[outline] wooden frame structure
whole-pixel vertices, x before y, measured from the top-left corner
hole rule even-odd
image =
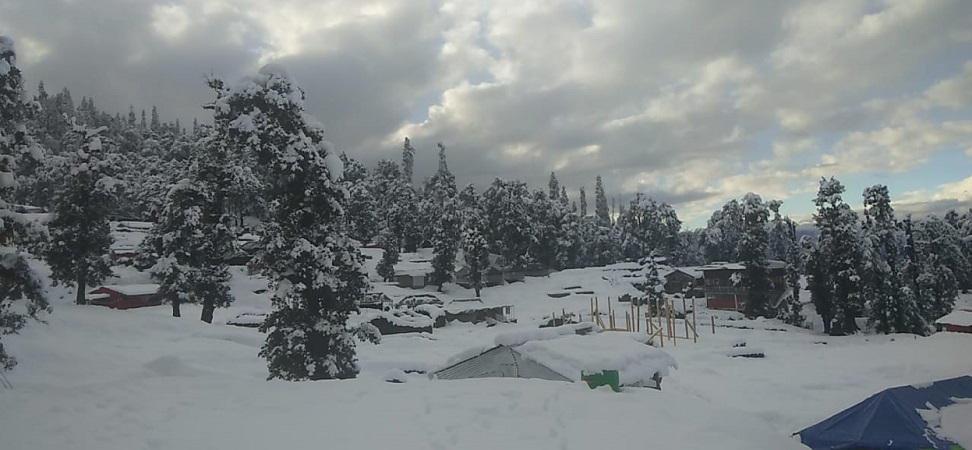
[[[607,297],[607,323],[604,319],[604,314],[600,309],[600,301],[596,296],[590,299],[590,312],[591,320],[600,327],[602,331],[646,332],[648,336],[648,344],[657,338],[661,347],[665,346],[665,339],[669,340],[673,346],[677,346],[677,339],[691,340],[697,343],[699,335],[697,329],[696,300],[692,298],[692,306],[691,321],[687,313],[687,300],[682,298],[683,313],[685,317],[681,319],[674,317],[672,313],[675,304],[674,299],[667,299],[658,304],[653,305],[647,304],[642,312],[642,304],[629,303],[628,311],[624,311],[624,323],[622,328],[616,319],[611,297]],[[680,324],[684,329],[684,337],[679,332]]]

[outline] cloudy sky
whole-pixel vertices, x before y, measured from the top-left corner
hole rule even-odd
[[[68,86],[76,99],[92,95],[100,109],[123,112],[157,105],[163,120],[207,118],[199,106],[212,96],[202,82],[208,73],[233,80],[271,61],[285,65],[306,90],[308,110],[323,121],[333,144],[369,165],[382,158],[399,159],[405,135],[417,146],[417,175],[429,175],[436,165],[436,141],[447,144],[450,166],[460,183],[483,185],[496,177],[521,179],[539,189],[553,170],[575,197],[582,184],[592,194],[595,176],[602,175],[608,195],[624,199],[639,191],[673,204],[687,224],[698,227],[722,203],[751,191],[784,201],[784,212],[806,219],[820,176],[836,176],[848,186],[847,199],[857,206],[866,185],[888,184],[900,211],[923,212],[972,207],[972,0],[808,1],[485,0],[481,1],[253,0],[4,0],[0,2],[0,33],[14,37],[29,86],[43,80],[51,92]]]

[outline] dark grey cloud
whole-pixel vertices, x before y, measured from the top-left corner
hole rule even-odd
[[[429,175],[436,167],[436,141],[447,143],[450,166],[461,183],[487,184],[495,177],[524,179],[534,188],[544,187],[551,170],[575,194],[582,184],[592,194],[595,176],[602,174],[609,196],[627,199],[639,190],[676,205],[682,217],[701,221],[726,200],[753,191],[781,200],[813,188],[817,177],[893,171],[901,181],[936,150],[972,147],[972,97],[962,93],[972,82],[972,3],[960,0],[882,3],[865,0],[701,2],[556,0],[542,3],[505,0],[486,2],[307,0],[278,1],[236,0],[137,2],[122,0],[8,0],[0,4],[0,30],[18,40],[24,72],[32,86],[42,78],[52,90],[67,85],[76,97],[93,96],[101,108],[124,112],[131,103],[139,109],[157,105],[163,118],[206,117],[199,106],[211,97],[202,80],[210,73],[233,80],[271,61],[285,65],[306,90],[308,111],[322,119],[335,146],[371,165],[380,158],[400,159],[402,138],[409,135],[418,149],[417,176]],[[908,201],[935,201],[935,185],[924,187],[926,198]],[[794,214],[806,213],[809,206],[785,204]]]

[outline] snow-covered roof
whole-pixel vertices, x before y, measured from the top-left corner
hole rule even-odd
[[[104,285],[102,288],[114,291],[124,295],[133,296],[153,294],[157,293],[160,287],[158,284],[135,284],[131,285]]]
[[[577,324],[569,324],[557,327],[543,328],[533,328],[507,332],[498,334],[493,341],[495,345],[517,346],[532,341],[557,339],[563,336],[578,334],[589,332],[594,330],[594,325],[591,321]]]
[[[960,309],[944,316],[935,321],[936,324],[945,324],[959,326],[972,326],[972,311],[963,309]]]
[[[741,263],[715,262],[707,265],[696,268],[695,269],[700,271],[721,270],[745,270],[745,264]],[[783,269],[787,266],[785,262],[773,260],[769,260],[767,263],[767,269]]]
[[[605,370],[618,370],[620,384],[625,385],[637,385],[651,380],[656,373],[661,377],[668,376],[670,368],[678,368],[674,358],[666,352],[634,339],[629,335],[618,333],[606,332],[592,335],[570,335],[555,339],[527,342],[515,348],[523,355],[575,381],[580,381],[582,373],[590,373]]]

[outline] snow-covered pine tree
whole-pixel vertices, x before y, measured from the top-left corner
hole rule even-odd
[[[598,225],[604,227],[611,227],[611,218],[609,214],[608,204],[600,175],[596,176],[595,195],[595,215]]]
[[[529,269],[562,269],[557,263],[557,252],[558,242],[561,237],[561,221],[562,217],[559,211],[560,204],[550,200],[544,190],[536,190],[531,194],[529,211],[532,234],[531,244],[528,250],[535,265]]]
[[[958,277],[955,272],[961,270],[967,264],[957,241],[957,233],[948,222],[936,216],[930,216],[918,223],[915,242],[920,261],[920,271],[917,278],[919,296],[917,297],[918,305],[925,322],[929,324],[952,311],[958,295]]]
[[[235,250],[235,237],[231,225],[232,220],[227,213],[226,201],[232,184],[232,169],[222,163],[228,158],[223,142],[215,137],[205,137],[199,141],[199,158],[189,177],[175,184],[168,192],[160,219],[146,240],[157,245],[158,261],[151,270],[153,277],[160,282],[160,295],[171,303],[174,317],[179,317],[181,303],[201,303],[203,307],[200,320],[212,323],[215,308],[228,306],[234,300],[227,284],[230,277],[224,258]]]
[[[411,185],[413,181],[414,161],[415,150],[412,146],[408,137],[404,137],[403,151],[402,174],[406,183]]]
[[[781,201],[775,200],[767,202],[767,207],[773,214],[769,227],[769,254],[775,259],[786,263],[786,272],[785,281],[790,293],[779,307],[777,313],[777,318],[788,324],[799,326],[803,326],[805,318],[802,313],[800,271],[803,266],[803,257],[796,233],[796,223],[788,217],[780,214]]]
[[[739,261],[745,266],[740,282],[748,291],[748,296],[744,306],[744,313],[748,318],[762,317],[772,317],[770,313],[773,306],[769,294],[772,286],[769,277],[766,255],[768,244],[767,222],[769,215],[769,210],[759,195],[752,193],[746,193],[741,203],[743,213],[742,234],[738,248]]]
[[[161,124],[159,116],[157,109],[155,105],[153,105],[151,111],[151,119],[150,126],[151,130],[157,132],[161,131]]]
[[[631,259],[639,259],[645,256],[653,254],[659,256],[670,257],[678,245],[678,234],[681,228],[681,223],[674,209],[669,204],[648,198],[641,193],[637,193],[626,210],[620,221],[621,235],[621,250],[624,257]]]
[[[445,200],[436,219],[432,235],[432,241],[434,255],[432,261],[433,272],[431,276],[431,283],[437,286],[440,293],[444,284],[453,280],[453,275],[455,271],[455,261],[461,238],[460,231],[462,220],[457,199],[453,197]]]
[[[709,261],[738,261],[739,240],[741,239],[743,215],[740,203],[733,198],[719,210],[715,211],[709,219],[703,235],[706,255]]]
[[[863,192],[864,202],[862,233],[864,297],[869,313],[869,322],[879,333],[923,333],[923,326],[920,321],[917,306],[909,292],[903,292],[902,277],[900,270],[902,262],[903,235],[895,219],[888,188],[882,184],[866,188]]]
[[[217,90],[219,97],[212,106],[218,128],[225,126],[228,131],[226,138],[231,149],[256,155],[257,163],[267,174],[270,210],[263,234],[264,252],[262,262],[274,288],[273,310],[259,329],[268,335],[259,354],[268,360],[269,377],[291,380],[350,378],[358,373],[353,332],[347,328],[347,320],[368,288],[361,254],[347,235],[344,216],[349,194],[340,182],[343,170],[339,156],[324,139],[323,127],[304,111],[304,93],[282,67],[268,64],[257,75],[244,78],[232,87]]]
[[[834,310],[840,333],[853,333],[859,330],[855,319],[864,315],[864,304],[860,271],[861,265],[861,245],[859,236],[857,214],[841,199],[845,187],[834,178],[822,178],[817,196],[814,201],[818,211],[814,215],[815,224],[820,232],[816,251],[821,262],[829,273]]]
[[[461,246],[468,280],[478,297],[485,286],[484,274],[489,265],[489,252],[488,243],[485,236],[487,224],[484,212],[478,203],[477,198],[473,191],[471,195],[462,196],[464,200],[463,211],[463,222]],[[466,190],[472,191],[471,184]]]
[[[587,216],[587,207],[586,194],[584,186],[581,186],[579,190],[579,199],[580,213],[581,217]]]
[[[36,318],[39,313],[50,310],[37,275],[30,267],[22,249],[32,244],[36,237],[44,233],[34,223],[13,210],[8,202],[16,185],[16,157],[19,148],[28,143],[24,122],[28,119],[24,101],[22,76],[17,64],[14,42],[6,36],[0,36],[0,372],[12,369],[17,363],[16,359],[6,352],[2,340],[3,335],[15,333],[24,327],[28,318]],[[25,301],[26,307],[14,307],[14,302]]]
[[[549,199],[555,202],[559,200],[561,190],[558,179],[556,177],[555,172],[551,171],[548,183],[549,193]]]
[[[645,292],[647,304],[654,310],[654,315],[662,314],[662,309],[665,302],[664,279],[660,274],[655,255],[650,255],[647,259],[646,272],[646,277],[643,290]]]
[[[350,236],[362,243],[366,244],[374,239],[379,230],[380,220],[377,200],[373,197],[369,182],[367,170],[360,162],[342,153],[341,157],[345,168],[343,183],[351,196],[347,208],[347,216]]]
[[[76,304],[85,304],[85,290],[88,285],[99,283],[110,274],[108,255],[112,239],[110,232],[108,217],[112,204],[112,194],[116,180],[105,172],[103,141],[100,135],[106,128],[89,129],[86,125],[80,125],[74,122],[72,132],[77,135],[79,144],[74,154],[56,169],[62,181],[55,195],[51,218],[48,224],[50,238],[45,250],[45,258],[52,271],[52,280],[56,283],[74,284],[77,289]]]
[[[394,281],[395,277],[395,271],[394,267],[399,261],[400,256],[399,253],[400,240],[391,229],[385,228],[378,234],[378,242],[383,250],[382,257],[378,263],[376,269],[378,275],[386,282]]]
[[[822,320],[824,333],[831,333],[833,320],[835,316],[835,308],[831,274],[829,270],[827,256],[820,248],[820,243],[813,241],[810,236],[805,235],[801,239],[801,245],[804,250],[804,263],[807,279],[807,283],[811,296],[811,302],[814,306],[815,310]]]
[[[531,243],[534,233],[530,219],[529,202],[530,194],[525,183],[518,181],[507,181],[496,178],[483,194],[482,202],[488,223],[490,250],[502,256],[505,261],[515,270],[524,270],[534,265],[530,252]]]

